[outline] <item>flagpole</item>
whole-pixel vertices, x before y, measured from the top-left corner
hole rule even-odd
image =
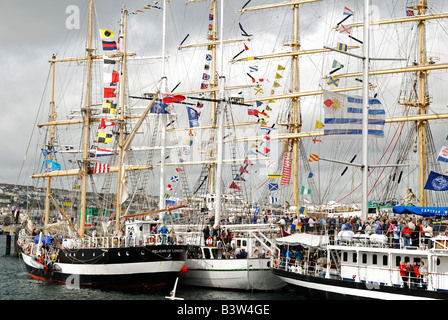
[[[363,49],[364,53],[363,78],[363,101],[362,124],[362,174],[362,194],[361,217],[362,221],[366,221],[368,213],[368,119],[369,97],[369,66],[370,60],[369,51],[370,39],[369,41],[370,15],[370,0],[364,0],[364,24],[363,37],[364,45]]]

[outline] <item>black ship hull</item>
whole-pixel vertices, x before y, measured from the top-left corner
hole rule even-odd
[[[114,289],[158,289],[174,282],[179,273],[184,270],[187,251],[187,246],[175,245],[166,245],[152,246],[144,246],[113,248],[60,249],[59,254],[50,260],[40,261],[28,253],[22,251],[22,257],[30,277],[36,279],[74,286],[84,286]]]

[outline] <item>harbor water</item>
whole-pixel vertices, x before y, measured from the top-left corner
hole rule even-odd
[[[0,300],[77,300],[100,301],[127,300],[166,300],[173,288],[166,288],[158,292],[128,292],[108,291],[97,289],[72,287],[64,285],[44,282],[30,278],[27,273],[24,265],[20,258],[13,255],[13,250],[14,246],[11,242],[11,255],[5,255],[6,235],[0,235]],[[287,288],[273,292],[256,292],[217,290],[213,290],[191,287],[178,286],[176,293],[176,297],[182,298],[186,301],[191,300],[228,301],[246,301],[250,300],[254,301],[258,300],[262,301],[285,300],[304,300],[306,297],[297,296],[293,291]]]

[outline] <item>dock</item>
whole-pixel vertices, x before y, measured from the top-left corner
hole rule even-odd
[[[11,240],[13,240],[13,254],[14,256],[18,256],[18,245],[17,243],[19,231],[20,231],[22,227],[21,224],[9,224],[6,220],[8,219],[4,219],[3,224],[1,229],[3,234],[6,235],[5,251],[5,255],[10,255],[11,253]]]

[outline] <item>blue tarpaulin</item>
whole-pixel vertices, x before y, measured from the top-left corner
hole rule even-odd
[[[393,212],[399,214],[415,214],[423,216],[439,217],[448,216],[448,207],[423,207],[403,206],[394,206],[393,208]]]
[[[53,237],[51,236],[46,235],[42,235],[41,242],[44,244],[51,244],[53,239]],[[37,244],[39,241],[39,237],[40,237],[39,235],[34,238],[34,242]]]

